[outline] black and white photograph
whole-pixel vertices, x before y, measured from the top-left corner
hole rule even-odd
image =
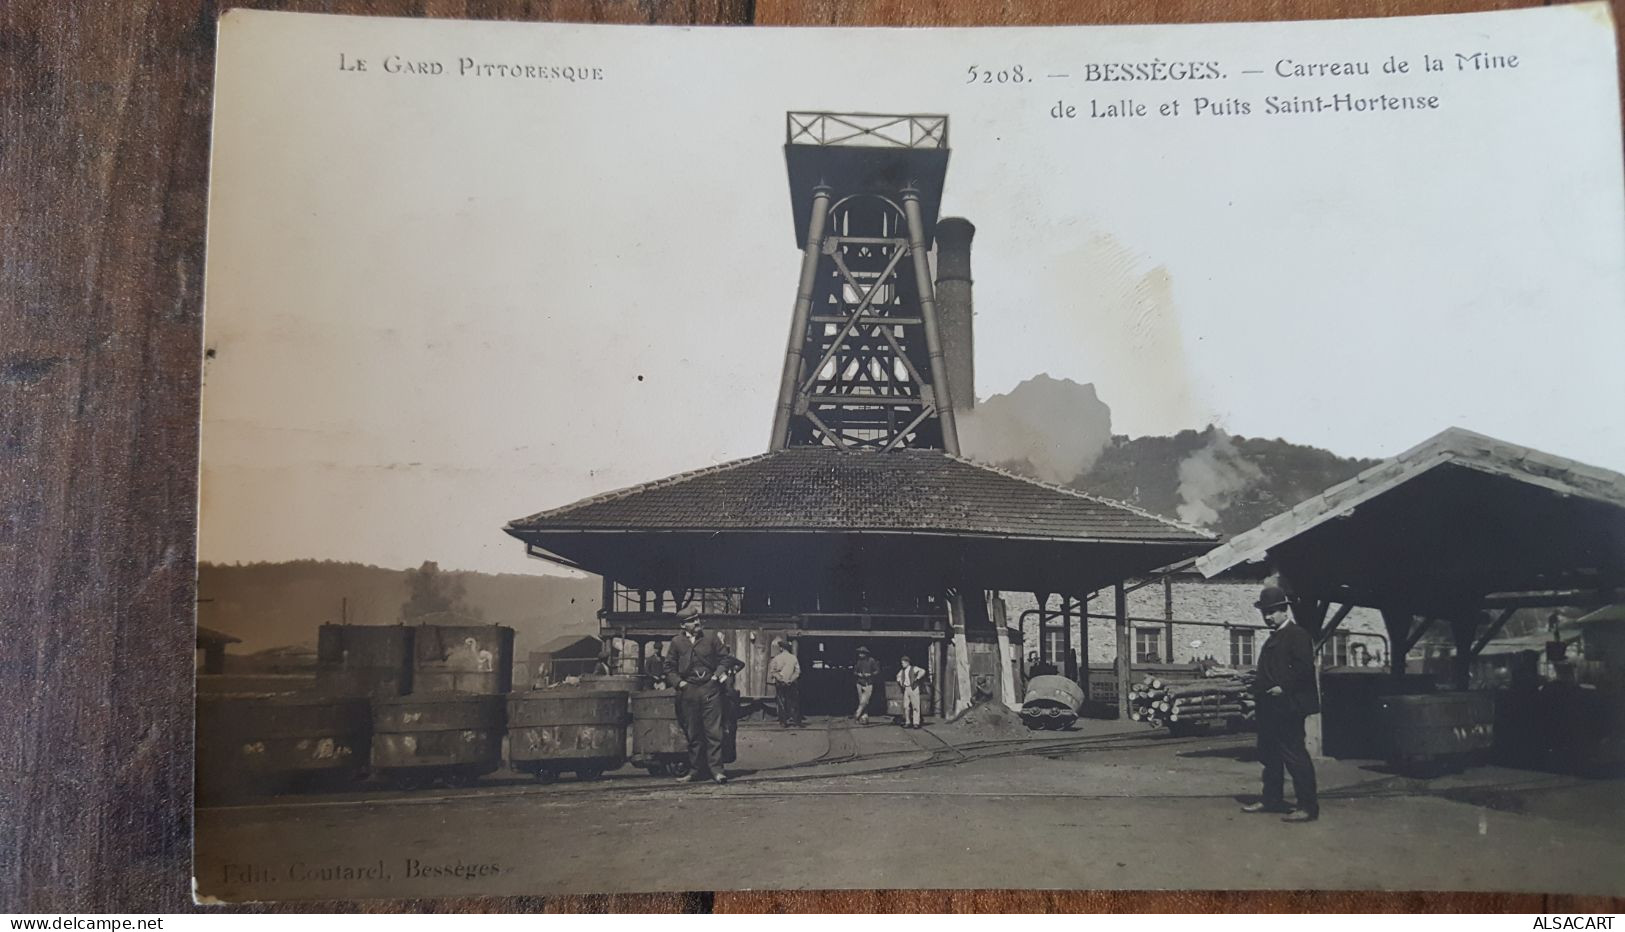
[[[1615,29],[1606,3],[1376,20],[1174,26],[883,29],[620,28],[230,11],[220,19],[208,213],[197,582],[195,895],[199,903],[656,891],[904,889],[1541,891],[1625,896],[1625,210]]]

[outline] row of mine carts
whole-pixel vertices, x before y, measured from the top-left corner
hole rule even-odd
[[[399,789],[468,785],[504,766],[550,784],[566,773],[587,781],[631,763],[654,774],[680,775],[687,772],[686,739],[678,723],[675,691],[638,688],[648,682],[637,677],[600,677],[603,682],[498,695],[448,692],[379,697],[332,695],[314,691],[273,695],[199,696],[197,727],[198,793],[205,800],[301,791],[338,790],[373,777]]]

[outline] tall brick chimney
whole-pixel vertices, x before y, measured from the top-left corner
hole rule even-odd
[[[937,314],[953,407],[957,411],[969,411],[975,404],[973,313],[971,262],[971,245],[975,230],[974,225],[964,218],[943,218],[938,221],[935,232],[936,253],[936,290]]]

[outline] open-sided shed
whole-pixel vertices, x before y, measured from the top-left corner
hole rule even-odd
[[[1625,583],[1625,475],[1454,427],[1302,503],[1198,558],[1196,568],[1210,577],[1247,563],[1266,563],[1278,573],[1294,597],[1299,620],[1324,639],[1354,604],[1381,609],[1394,646],[1391,655],[1398,673],[1406,652],[1435,620],[1451,625],[1457,647],[1458,680],[1464,680],[1470,658],[1497,634],[1516,607],[1581,606],[1614,602]],[[1332,604],[1343,606],[1328,618]]]

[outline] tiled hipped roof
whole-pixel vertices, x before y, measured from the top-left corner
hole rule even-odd
[[[796,448],[752,457],[597,496],[512,522],[507,530],[516,536],[559,531],[629,530],[650,531],[796,531],[960,534],[1035,539],[1205,543],[1215,540],[1211,534],[1118,502],[1033,480],[933,450],[897,450],[886,452],[845,452],[827,448]]]

